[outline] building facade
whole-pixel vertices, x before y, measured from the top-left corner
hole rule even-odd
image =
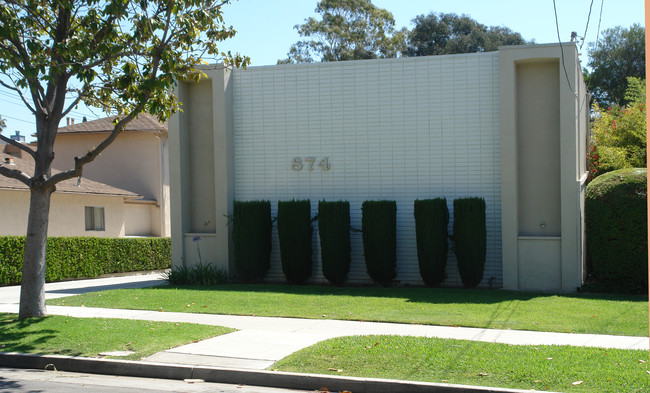
[[[472,54],[259,67],[236,71],[214,66],[204,69],[208,77],[197,83],[179,83],[177,93],[185,110],[170,119],[170,173],[173,265],[198,264],[195,240],[200,237],[202,260],[233,270],[233,253],[229,222],[234,200],[271,200],[274,215],[279,200],[310,199],[316,216],[318,200],[348,200],[351,206],[351,226],[361,229],[361,204],[366,200],[388,199],[397,201],[397,281],[402,284],[422,285],[417,259],[413,205],[416,199],[446,197],[452,215],[448,230],[452,233],[454,198],[483,197],[487,206],[487,256],[483,287],[572,291],[582,283],[584,250],[582,204],[586,175],[586,148],[589,104],[574,44],[503,47],[497,52]],[[353,232],[350,283],[370,283],[366,270],[360,233]],[[283,281],[277,233],[274,227],[270,281]],[[318,229],[315,222],[313,239],[314,282],[325,281],[321,273]],[[461,286],[452,245],[448,258],[446,286]]]

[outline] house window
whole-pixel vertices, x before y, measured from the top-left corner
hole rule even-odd
[[[85,206],[85,229],[88,231],[105,231],[104,218],[104,207]]]

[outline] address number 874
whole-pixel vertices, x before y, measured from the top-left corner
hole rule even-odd
[[[294,157],[291,163],[292,170],[299,172],[304,169],[311,172],[315,169],[315,167],[319,168],[323,171],[329,171],[331,167],[328,157],[323,157],[316,165],[317,159],[314,157],[303,157],[305,158],[298,157]]]

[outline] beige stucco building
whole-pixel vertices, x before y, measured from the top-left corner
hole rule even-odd
[[[487,53],[259,67],[231,71],[220,66],[205,67],[206,78],[197,83],[181,82],[176,92],[185,110],[169,120],[172,258],[174,266],[198,264],[197,246],[192,239],[199,239],[202,260],[233,270],[233,254],[229,221],[234,200],[271,200],[274,215],[279,200],[310,199],[314,216],[319,200],[350,200],[352,227],[361,228],[361,205],[365,200],[390,199],[397,201],[397,280],[402,284],[421,284],[417,259],[413,205],[415,199],[446,197],[450,209],[455,198],[477,196],[486,199],[487,255],[483,286],[533,290],[573,291],[582,283],[584,271],[583,198],[586,176],[586,150],[589,102],[574,43],[507,47]],[[347,282],[370,283],[365,267],[360,233],[351,233],[353,259]],[[277,233],[274,227],[272,263],[267,280],[283,281]],[[461,286],[454,254],[450,251],[444,285]],[[314,283],[322,281],[317,224],[313,235]]]
[[[48,236],[82,236],[105,237],[123,237],[127,234],[126,227],[127,207],[130,201],[141,198],[139,194],[86,179],[77,185],[77,179],[70,179],[57,184],[57,189],[51,198],[48,232]],[[27,220],[29,209],[30,193],[28,187],[18,180],[0,176],[0,236],[24,236],[27,231]],[[29,174],[33,173],[34,168],[32,158],[24,159],[11,154],[0,152],[0,164]]]
[[[82,183],[86,178],[139,194],[140,198],[126,200],[123,207],[125,216],[125,236],[157,236],[166,237],[170,236],[169,168],[168,163],[167,126],[158,122],[156,118],[147,114],[142,114],[127,125],[126,130],[98,157],[92,162],[84,166]],[[105,139],[113,128],[114,116],[97,120],[70,124],[59,129],[54,147],[55,155],[53,167],[60,170],[72,168],[74,164],[74,157],[81,156]]]

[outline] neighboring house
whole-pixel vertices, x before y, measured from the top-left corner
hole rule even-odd
[[[349,200],[352,227],[361,229],[361,204],[366,200],[388,199],[397,201],[397,281],[401,284],[423,284],[419,274],[413,212],[413,200],[445,197],[450,208],[449,233],[453,232],[453,199],[478,196],[486,199],[487,253],[483,287],[535,290],[575,291],[584,278],[584,194],[587,177],[586,155],[589,103],[575,43],[503,47],[496,52],[422,57],[254,67],[245,70],[211,66],[204,69],[207,77],[196,82],[180,82],[176,92],[185,110],[170,118],[170,170],[172,201],[172,261],[174,266],[198,264],[197,239],[203,260],[231,270],[234,266],[230,224],[234,200],[271,200],[274,216],[279,200],[310,199],[314,217],[320,200]],[[352,232],[352,262],[347,282],[360,284],[372,282],[366,273],[361,234]],[[274,231],[269,281],[283,280],[276,227]],[[322,282],[318,227],[314,221],[312,282]],[[444,286],[461,286],[452,245],[449,253]]]
[[[142,114],[127,125],[126,130],[99,156],[92,162],[83,167],[82,185],[86,179],[100,182],[139,194],[142,198],[125,201],[125,235],[130,236],[157,236],[170,237],[167,126],[158,122],[156,118],[147,114]],[[103,141],[112,130],[115,116],[102,119],[77,123],[69,122],[67,126],[59,128],[54,147],[55,157],[53,167],[60,170],[67,170],[74,166],[74,157],[82,156],[89,150]]]
[[[57,183],[56,191],[51,198],[48,232],[48,236],[84,236],[107,237],[124,237],[126,233],[126,217],[129,211],[127,207],[130,201],[139,199],[141,196],[135,193],[101,183],[85,179],[78,183],[76,178]],[[29,189],[23,182],[0,175],[0,236],[24,236],[27,231],[27,220],[29,208],[30,194]],[[34,165],[31,157],[25,159],[21,158],[19,153],[13,152],[9,154],[5,152],[0,152],[0,165],[19,170],[30,175],[34,173]],[[2,146],[6,149],[12,145],[7,144]]]

